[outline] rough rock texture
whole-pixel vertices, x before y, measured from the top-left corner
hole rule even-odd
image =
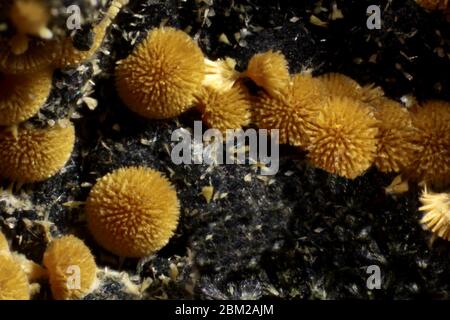
[[[163,1],[149,0],[131,2],[119,15],[97,60],[74,69],[61,71],[55,75],[52,94],[44,109],[33,121],[45,122],[71,116],[77,128],[77,144],[72,158],[62,173],[46,182],[24,187],[12,195],[6,188],[0,194],[0,225],[16,250],[39,263],[50,235],[73,233],[88,241],[102,270],[100,287],[85,299],[164,299],[169,298],[236,299],[270,297],[294,299],[355,298],[385,299],[418,298],[447,299],[450,293],[449,244],[439,240],[430,245],[430,234],[421,229],[417,186],[412,185],[409,192],[401,196],[386,195],[385,190],[394,177],[373,169],[353,181],[335,177],[309,165],[301,152],[292,148],[282,148],[279,174],[263,178],[252,166],[173,165],[170,156],[172,131],[177,128],[191,129],[200,116],[193,111],[170,121],[149,121],[132,114],[120,101],[114,89],[113,73],[115,61],[125,57],[149,29],[162,23],[184,29],[197,39],[205,53],[211,58],[230,56],[236,59],[240,69],[244,69],[252,54],[269,49],[281,50],[287,57],[292,72],[312,68],[315,74],[341,72],[364,84],[373,83],[382,86],[388,96],[397,99],[412,93],[419,100],[434,98],[450,100],[448,26],[440,13],[428,13],[411,1],[380,1],[383,25],[381,30],[367,30],[365,9],[375,1],[345,0],[335,2],[344,19],[329,20],[334,1],[311,1],[305,6],[297,0],[271,2],[255,0],[217,1]],[[147,165],[166,173],[177,188],[182,206],[182,218],[177,232],[168,245],[155,255],[146,259],[122,261],[98,247],[87,232],[81,205],[96,179],[116,168],[127,165]],[[382,270],[382,289],[370,291],[366,286],[366,267],[377,264]],[[203,186],[214,186],[214,197],[209,204],[201,194]],[[98,100],[98,106],[92,111],[82,99],[89,96]],[[329,23],[327,28],[309,22],[312,14]],[[48,286],[44,285],[37,298],[50,298]],[[94,90],[83,88],[89,81],[95,82]],[[221,33],[227,36],[229,44],[219,41]]]

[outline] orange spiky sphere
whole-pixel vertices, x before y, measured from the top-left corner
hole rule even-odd
[[[189,108],[194,101],[194,95],[200,90],[204,76],[204,58],[200,49],[194,41],[184,32],[176,29],[163,27],[151,31],[146,39],[134,49],[130,56],[118,63],[115,74],[117,90],[124,103],[133,111],[145,117],[153,119],[164,119],[178,116]]]
[[[0,92],[0,126],[8,126],[20,123],[34,116],[45,102],[49,96],[52,85],[52,74],[51,70],[46,69],[25,75],[10,75],[0,74],[0,88],[3,88]]]
[[[358,101],[349,98],[336,96],[331,98],[322,104],[320,112],[314,120],[313,126],[310,135],[310,143],[308,149],[308,157],[312,164],[329,172],[351,179],[355,178],[360,175],[371,166],[375,158],[376,152],[377,134],[376,121],[371,114],[370,108]]]
[[[46,180],[61,170],[69,159],[74,146],[75,138],[75,131],[72,124],[68,124],[66,127],[58,126],[51,128],[44,129],[28,128],[19,128],[17,136],[12,132],[6,130],[0,131],[0,144],[2,147],[0,150],[0,176],[10,180],[25,183],[31,183]]]
[[[52,241],[45,252],[43,262],[48,272],[53,298],[59,300],[80,299],[91,292],[95,284],[97,267],[94,258],[89,249],[83,241],[71,235],[68,235]]]
[[[131,167],[119,169],[101,178],[92,189],[87,200],[85,209],[89,228],[97,242],[106,249],[122,257],[144,257],[157,251],[167,243],[177,227],[180,209],[176,191],[169,181],[157,171],[143,167]]]
[[[450,184],[450,103],[443,101],[433,100],[424,103],[422,106],[417,106],[411,111],[413,126],[417,129],[411,140],[417,147],[413,152],[411,162],[407,169],[408,174],[415,180],[425,182],[429,185],[444,186]]]
[[[249,124],[250,120],[250,98],[248,93],[244,87],[239,83],[226,91],[219,91],[216,89],[209,87],[204,87],[197,95],[197,106],[202,114],[202,120],[211,128],[219,129],[222,133],[225,133],[227,129],[239,129]]]
[[[391,99],[383,98],[377,102],[374,114],[376,119],[379,120],[378,125],[378,133],[377,138],[378,140],[377,155],[375,159],[375,164],[381,172],[398,172],[409,165],[412,160],[412,154],[416,147],[411,141],[411,139],[415,133],[410,113],[399,103]]]
[[[320,81],[308,74],[298,74],[293,76],[292,81],[285,90],[285,95],[274,97],[270,96],[268,93],[262,92],[255,99],[253,114],[254,120],[258,127],[262,129],[279,129],[279,138],[281,144],[289,144],[295,146],[307,147],[309,141],[308,132],[310,123],[315,116],[319,109],[321,102],[325,95],[324,87]]]

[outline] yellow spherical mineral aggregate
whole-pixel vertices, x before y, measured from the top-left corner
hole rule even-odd
[[[27,183],[42,181],[51,177],[61,170],[69,159],[74,146],[75,138],[75,130],[72,124],[68,124],[64,127],[58,125],[54,127],[42,129],[32,128],[18,128],[17,137],[14,133],[5,129],[0,132],[0,144],[2,147],[0,150],[0,176],[16,182]]]
[[[194,41],[184,32],[176,29],[163,27],[151,31],[146,39],[134,49],[132,53],[118,64],[115,74],[116,80],[116,85],[119,95],[125,104],[133,111],[142,116],[153,119],[164,119],[178,116],[189,108],[194,101],[194,95],[200,90],[204,76],[204,58],[200,49]]]
[[[52,293],[54,299],[59,300],[79,299],[90,293],[93,289],[95,284],[97,267],[93,255],[83,241],[71,235],[68,235],[52,241],[45,252],[43,262],[48,272],[49,279]]]
[[[391,99],[383,98],[378,100],[375,108],[374,115],[378,121],[377,148],[377,155],[375,159],[375,164],[381,172],[398,172],[408,166],[412,159],[413,152],[416,147],[410,140],[416,132],[412,124],[411,113],[399,103]]]
[[[308,149],[308,157],[313,165],[335,174],[352,179],[360,175],[371,166],[375,158],[377,147],[377,141],[376,137],[377,133],[377,122],[370,112],[370,108],[358,101],[349,98],[336,96],[330,99],[321,106],[321,110],[318,116],[314,119],[313,128],[310,133],[310,143]]]
[[[180,210],[176,191],[169,181],[157,171],[143,167],[131,167],[119,169],[101,178],[92,189],[87,200],[85,210],[89,229],[98,243],[106,249],[122,257],[143,257],[151,254],[162,248],[169,240],[173,234],[178,224]]]
[[[3,88],[0,92],[0,126],[8,126],[20,123],[27,120],[36,114],[46,101],[50,93],[52,85],[52,71],[47,69],[24,75],[12,75],[0,74],[0,88]]]
[[[307,147],[309,140],[308,132],[311,121],[316,115],[319,110],[320,105],[325,96],[325,89],[320,81],[308,74],[298,74],[293,76],[291,82],[285,90],[285,94],[274,97],[265,92],[261,92],[254,100],[254,106],[252,111],[255,123],[261,129],[279,129],[279,139],[281,144],[289,144],[294,146]]]
[[[428,185],[433,184],[440,187],[450,184],[450,103],[445,101],[434,100],[423,103],[421,106],[416,106],[411,113],[413,125],[416,129],[411,141],[417,146],[412,155],[412,160],[407,169],[409,176],[414,180],[426,182]]]
[[[221,91],[208,87],[203,88],[199,93],[197,97],[197,102],[198,108],[202,114],[203,121],[211,128],[217,129],[224,133],[228,130],[239,129],[249,124],[250,120],[250,98],[248,93],[244,87],[239,82],[230,89],[226,91]]]

